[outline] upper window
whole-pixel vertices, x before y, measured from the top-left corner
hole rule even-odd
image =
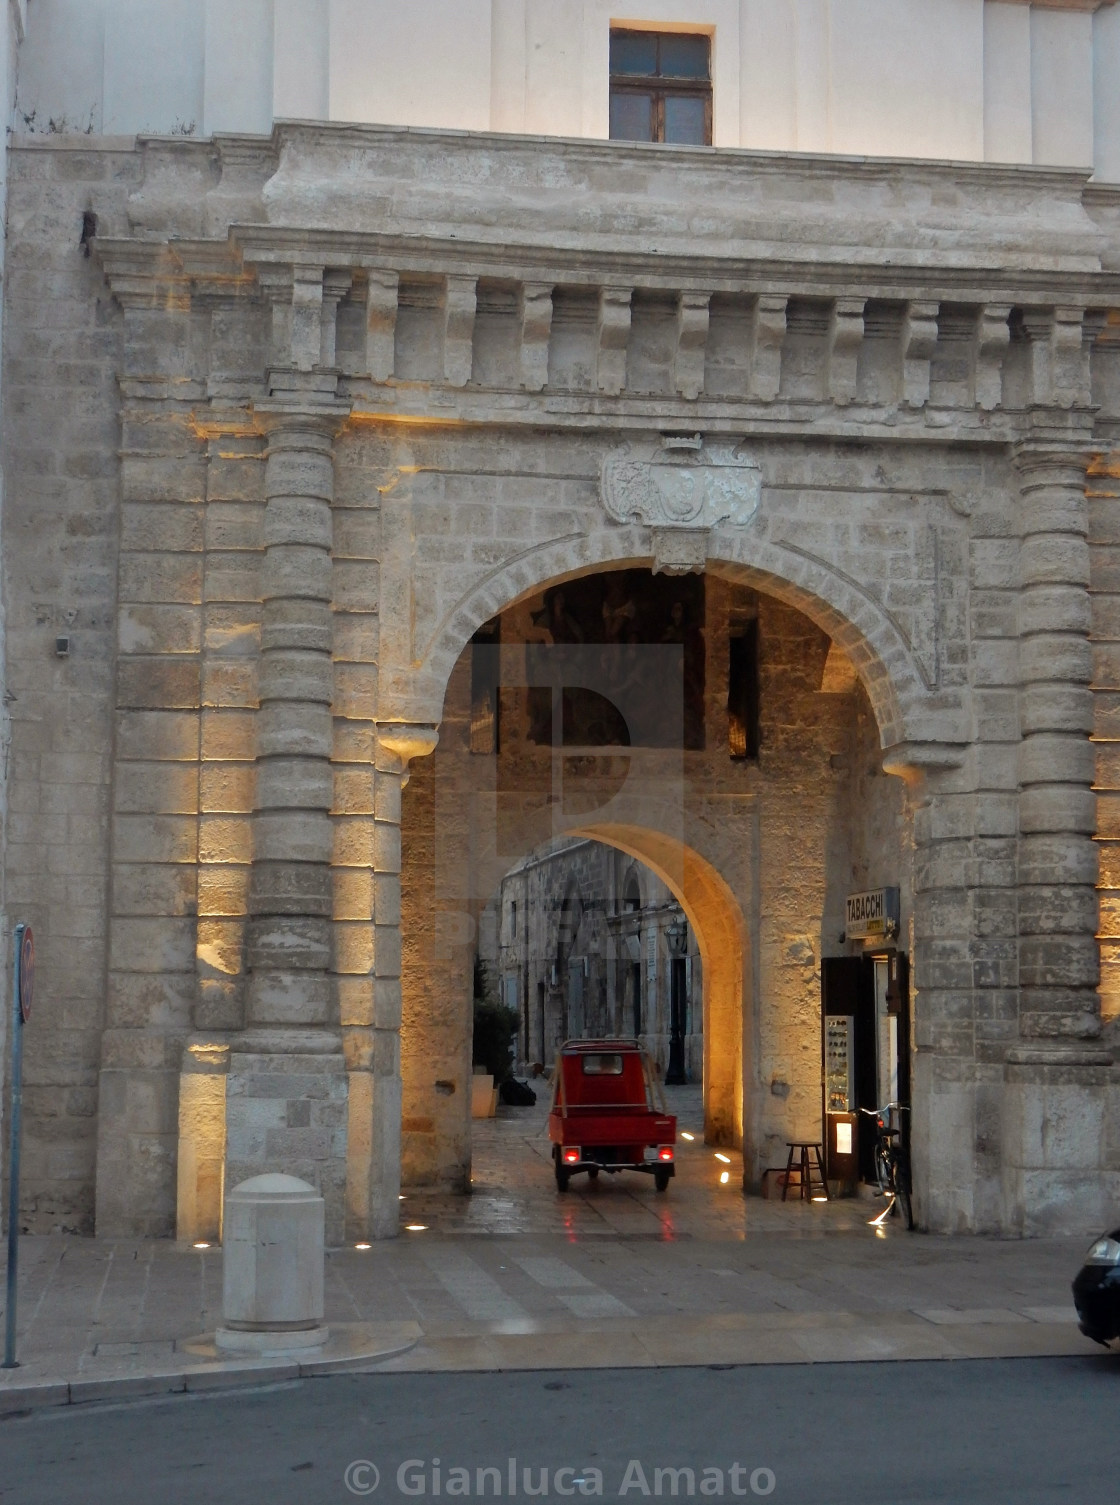
[[[610,139],[710,145],[712,137],[711,41],[704,35],[614,29],[610,35]]]

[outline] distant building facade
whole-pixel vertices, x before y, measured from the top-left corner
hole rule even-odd
[[[517,1009],[521,1022],[517,1048],[521,1065],[551,1064],[561,1043],[570,1038],[633,1036],[645,1044],[662,1078],[668,1068],[674,1021],[680,1033],[681,1065],[687,1081],[703,1081],[703,985],[700,953],[684,912],[669,887],[642,863],[615,848],[590,840],[561,840],[548,850],[522,860],[504,877],[491,913],[484,914],[479,936],[491,942],[479,950],[505,1005]]]

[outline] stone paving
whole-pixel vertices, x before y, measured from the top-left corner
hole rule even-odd
[[[1003,1241],[908,1234],[894,1219],[878,1230],[869,1225],[883,1204],[862,1198],[819,1204],[766,1202],[718,1179],[727,1166],[700,1140],[700,1094],[682,1088],[672,1103],[692,1141],[681,1141],[677,1177],[664,1195],[639,1175],[576,1179],[568,1195],[557,1195],[548,1158],[545,1101],[475,1124],[475,1190],[470,1198],[412,1192],[402,1202],[402,1236],[396,1241],[328,1252],[326,1281],[327,1319],[399,1334],[408,1322],[422,1335],[415,1347],[377,1366],[384,1370],[493,1369],[1014,1356],[1098,1351],[1077,1333],[1068,1286],[1083,1253],[1080,1240]],[[96,1383],[182,1377],[184,1340],[216,1327],[221,1315],[221,1251],[154,1242],[30,1237],[21,1243],[20,1369],[0,1376],[0,1397],[29,1383],[71,1381],[75,1397],[99,1394]],[[233,1379],[253,1379],[252,1365],[232,1365]]]

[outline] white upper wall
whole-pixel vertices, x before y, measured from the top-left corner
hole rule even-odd
[[[681,0],[28,0],[28,29],[21,51],[15,129],[135,133],[267,132],[275,118],[303,118],[593,137],[608,135],[608,34],[612,24],[707,31],[713,36],[714,144],[768,149],[1093,166],[1099,177],[1120,182],[1120,4],[1115,0]]]

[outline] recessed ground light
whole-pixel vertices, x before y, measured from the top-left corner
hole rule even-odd
[[[727,1171],[723,1171],[720,1176],[720,1180],[721,1184],[725,1184],[729,1183],[730,1177],[730,1173]]]
[[[817,1203],[826,1203],[829,1199],[822,1195],[818,1195],[811,1198],[812,1202]]]
[[[372,1246],[369,1242],[359,1242],[354,1245],[356,1250],[365,1251],[370,1250]]]
[[[731,1161],[730,1157],[720,1152],[716,1152],[714,1157],[718,1160],[729,1165]]]
[[[681,1133],[681,1138],[687,1141],[692,1142],[694,1138],[693,1134],[683,1131]]]
[[[426,1231],[427,1225],[417,1223],[406,1225],[406,1231]]]
[[[406,1200],[405,1194],[400,1194],[398,1197],[398,1201],[402,1201]]]
[[[211,1248],[211,1243],[204,1241],[198,1241],[193,1244],[193,1248],[200,1250],[205,1250]]]

